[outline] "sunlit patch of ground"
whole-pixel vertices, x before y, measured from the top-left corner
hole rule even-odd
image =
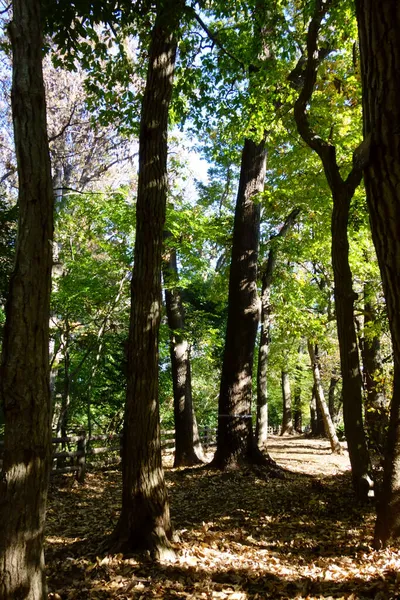
[[[222,473],[202,469],[178,470],[167,467],[166,474],[170,492],[171,512],[180,540],[175,546],[177,556],[175,562],[162,564],[130,557],[100,555],[98,549],[102,538],[112,530],[118,516],[120,501],[120,474],[118,470],[88,474],[85,484],[79,485],[67,477],[63,489],[55,479],[52,484],[49,507],[47,554],[49,586],[53,598],[72,599],[204,599],[239,600],[288,599],[305,600],[337,598],[387,600],[400,598],[400,553],[394,548],[378,553],[370,548],[373,529],[373,506],[365,508],[357,505],[352,494],[347,453],[343,457],[332,456],[326,441],[275,437],[270,442],[270,453],[278,463],[290,470],[285,479],[267,479],[263,470]]]

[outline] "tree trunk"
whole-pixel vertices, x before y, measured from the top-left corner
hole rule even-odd
[[[302,416],[301,395],[302,389],[301,391],[302,367],[299,361],[296,367],[295,378],[294,400],[293,405],[294,427],[295,432],[302,433]],[[301,347],[299,347],[299,357],[301,352]]]
[[[400,369],[395,365],[393,392],[393,396],[391,407],[384,466],[384,475],[382,489],[379,494],[377,508],[377,517],[374,536],[374,546],[377,550],[383,547],[392,539],[396,539],[400,537],[400,452],[399,448],[400,432]]]
[[[379,380],[382,372],[382,365],[379,358],[380,350],[380,335],[373,331],[376,323],[376,308],[373,303],[371,285],[365,282],[364,287],[364,334],[361,343],[361,353],[363,364],[363,368],[364,386],[366,398],[365,405],[365,419],[370,445],[379,453],[383,454],[384,443],[388,422],[388,402],[382,384]]]
[[[261,461],[262,453],[258,454],[252,428],[251,403],[253,362],[254,348],[259,317],[259,302],[257,292],[257,266],[259,237],[260,207],[257,196],[264,190],[266,162],[265,139],[258,144],[246,138],[242,153],[241,170],[235,215],[229,284],[228,317],[218,409],[217,449],[211,466],[222,469],[240,466],[241,463],[254,460],[257,456]]]
[[[136,239],[131,294],[131,310],[128,349],[128,367],[127,390],[124,423],[122,463],[123,485],[121,515],[111,539],[114,551],[150,551],[157,557],[167,557],[172,553],[169,541],[172,535],[168,500],[161,460],[161,450],[158,393],[158,347],[161,312],[161,266],[167,190],[167,139],[169,107],[172,91],[177,44],[176,35],[184,5],[183,1],[168,0],[159,4],[151,40],[147,78],[142,107],[139,147],[139,176],[136,215]]]
[[[326,434],[330,442],[332,453],[338,454],[342,454],[342,449],[336,433],[336,431],[331,419],[327,405],[325,400],[323,388],[321,383],[320,372],[318,361],[317,352],[315,352],[311,343],[309,343],[308,347],[314,379],[314,386],[316,399],[322,414],[325,427]]]
[[[332,221],[332,263],[334,275],[335,291],[335,303],[341,367],[344,427],[352,470],[353,485],[357,495],[362,499],[367,497],[370,486],[370,476],[371,468],[363,422],[363,408],[362,383],[356,330],[354,322],[354,301],[357,297],[353,290],[352,275],[349,262],[349,248],[347,232],[349,209],[352,196],[338,184],[338,189],[332,189],[333,202]]]
[[[362,178],[362,168],[360,164],[363,154],[363,145],[355,151],[353,165],[347,177],[343,179],[336,157],[336,149],[329,140],[324,140],[311,127],[308,112],[317,78],[318,67],[326,52],[325,48],[319,46],[319,36],[321,25],[331,4],[323,0],[316,0],[307,35],[307,54],[305,67],[302,73],[302,88],[294,107],[294,115],[299,133],[307,144],[318,154],[322,162],[326,179],[332,193],[333,205],[331,228],[332,234],[332,261],[335,289],[335,303],[343,385],[342,391],[344,423],[352,471],[353,485],[355,492],[360,499],[366,499],[370,488],[370,461],[363,424],[361,378],[353,310],[355,295],[352,286],[352,277],[349,261],[349,249],[347,231],[350,202]]]
[[[258,447],[261,449],[266,447],[268,435],[268,382],[267,378],[268,370],[268,359],[270,343],[270,315],[271,311],[270,302],[270,287],[265,285],[265,278],[264,276],[262,281],[261,302],[261,324],[259,348],[257,372],[257,406],[256,429],[256,438]]]
[[[170,332],[170,351],[173,385],[174,401],[175,447],[174,467],[190,466],[204,462],[204,456],[200,441],[193,407],[190,360],[190,347],[188,342],[185,338],[184,312],[181,295],[178,285],[178,275],[176,255],[175,249],[170,249],[168,258],[164,262],[163,269],[165,288],[165,298],[167,315]]]
[[[13,0],[13,20],[9,27],[13,56],[12,108],[19,183],[19,223],[15,264],[7,303],[1,366],[0,391],[5,418],[4,459],[0,482],[0,599],[5,600],[46,600],[47,594],[44,567],[43,542],[47,493],[51,456],[51,406],[49,376],[49,330],[53,224],[53,197],[46,122],[45,98],[42,71],[42,39],[40,4],[37,0]]]
[[[269,239],[271,246],[268,254],[268,258],[262,266],[261,316],[261,324],[258,363],[257,380],[257,405],[256,438],[258,447],[262,448],[266,446],[268,434],[268,395],[267,384],[268,358],[270,342],[271,304],[270,300],[273,277],[277,255],[277,251],[274,243],[276,238],[280,238],[285,236],[297,217],[300,211],[299,209],[294,209],[287,217],[278,234]]]
[[[289,375],[286,371],[282,370],[281,373],[282,398],[283,402],[283,415],[281,431],[281,435],[293,433],[292,408],[292,403],[290,383]]]
[[[383,0],[377,3],[372,0],[356,0],[356,9],[359,29],[363,93],[364,133],[367,161],[364,174],[372,235],[380,268],[393,346],[395,378],[386,453],[383,494],[379,506],[375,542],[376,546],[383,546],[392,538],[399,537],[400,531],[398,522],[400,494],[400,426],[400,386],[399,382],[400,362],[400,203],[400,142],[398,133],[400,129],[400,106],[398,100],[398,91],[400,87],[400,44],[398,38],[400,23],[400,4],[394,0]]]

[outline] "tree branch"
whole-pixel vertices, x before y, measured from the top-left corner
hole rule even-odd
[[[365,158],[369,153],[369,145],[361,144],[353,156],[353,166],[345,181],[341,176],[336,157],[336,147],[329,142],[323,139],[313,130],[308,119],[307,106],[310,105],[317,78],[319,65],[332,49],[326,48],[318,48],[318,40],[322,22],[329,10],[334,0],[317,0],[314,14],[310,22],[307,35],[307,57],[302,56],[289,77],[293,87],[298,88],[302,84],[301,90],[294,106],[294,116],[298,131],[305,143],[318,154],[322,162],[329,186],[332,192],[345,184],[351,198],[361,181],[363,166],[365,166]]]
[[[217,35],[212,32],[206,24],[196,12],[193,6],[191,8],[191,12],[194,18],[205,32],[209,38],[221,51],[238,64],[239,64],[241,68],[246,72],[247,68],[245,64],[225,48],[218,38]]]

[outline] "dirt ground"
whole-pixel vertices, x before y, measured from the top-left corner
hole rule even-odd
[[[269,441],[269,453],[286,471],[284,479],[271,478],[261,469],[222,473],[200,468],[181,470],[171,468],[171,455],[165,457],[166,477],[169,490],[172,519],[180,541],[173,544],[177,556],[173,562],[158,563],[142,557],[103,554],[98,550],[102,541],[113,528],[119,515],[121,478],[119,469],[88,473],[86,483],[79,485],[70,477],[52,480],[48,516],[46,557],[50,599],[109,599],[134,600],[167,599],[242,600],[285,599],[308,600],[334,598],[388,600],[400,599],[400,551],[395,547],[376,553],[371,547],[374,519],[374,504],[359,506],[352,494],[348,455],[332,456],[327,441],[293,437],[273,437]]]

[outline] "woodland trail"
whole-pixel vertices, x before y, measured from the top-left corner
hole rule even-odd
[[[369,598],[376,600],[400,599],[400,551],[394,547],[377,553],[371,549],[374,517],[374,503],[366,507],[358,505],[352,493],[347,453],[340,457],[330,455],[328,442],[297,437],[271,437],[269,447],[272,457],[288,470],[285,479],[267,479],[263,470],[221,473],[204,469],[180,470],[168,468],[169,458],[165,461],[173,521],[181,542],[175,544],[177,555],[176,562],[160,564],[131,557],[97,555],[97,549],[105,534],[111,531],[119,513],[120,491],[120,470],[88,474],[85,484],[79,485],[66,476],[63,488],[59,479],[52,482],[49,505],[46,555],[51,599],[190,600],[245,600],[282,599],[305,600],[343,598],[350,600]]]

